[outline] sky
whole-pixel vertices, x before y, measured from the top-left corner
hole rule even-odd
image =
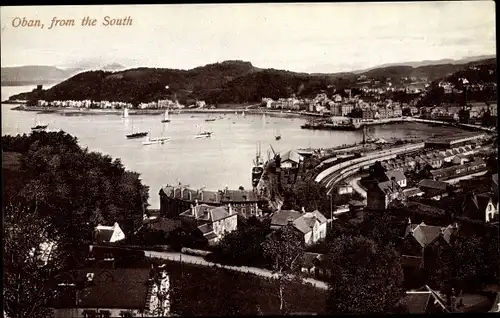
[[[491,1],[439,2],[422,2],[286,4],[259,4],[167,5],[87,6],[1,7],[1,66],[46,65],[65,67],[119,63],[127,67],[158,67],[186,69],[226,60],[245,60],[257,67],[283,69],[300,72],[339,72],[359,70],[383,64],[450,58],[455,59],[479,55],[496,54],[495,25],[495,3]],[[101,24],[106,16],[117,19],[131,17],[132,26],[105,26]],[[58,19],[73,19],[76,25],[49,29],[54,16]],[[23,18],[27,21],[39,19],[44,28],[16,26]],[[80,26],[81,21],[86,15],[97,19],[97,26]]]

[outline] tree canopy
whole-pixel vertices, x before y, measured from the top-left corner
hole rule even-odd
[[[148,197],[148,187],[143,185],[137,173],[125,170],[119,159],[113,161],[111,157],[80,148],[76,138],[63,132],[35,132],[30,135],[2,136],[3,157],[10,163],[2,168],[8,178],[4,184],[4,194],[3,206],[8,232],[5,253],[12,256],[6,263],[4,274],[19,286],[6,285],[6,295],[19,294],[20,287],[27,298],[42,292],[47,285],[42,284],[44,275],[52,276],[45,272],[45,267],[39,268],[16,257],[17,252],[21,258],[31,251],[40,249],[40,243],[54,242],[57,247],[58,259],[62,262],[61,266],[78,265],[78,260],[74,256],[77,249],[92,239],[93,230],[98,223],[108,225],[118,222],[126,234],[130,234],[139,226]],[[9,306],[12,317],[26,316],[24,300],[11,296]],[[40,304],[36,299],[33,304]]]
[[[327,306],[330,314],[348,314],[384,313],[391,312],[403,294],[402,284],[403,276],[401,265],[393,245],[377,245],[375,241],[361,236],[340,236],[332,245],[332,249],[328,256],[328,268],[333,274],[329,282],[330,292]]]

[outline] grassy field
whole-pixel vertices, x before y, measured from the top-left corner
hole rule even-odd
[[[245,274],[227,270],[187,264],[165,261],[170,274],[171,288],[170,300],[172,312],[177,314],[193,316],[204,315],[218,316],[235,315],[280,315],[280,303],[278,287],[275,283],[265,278],[249,274]],[[309,285],[293,284],[285,292],[287,312],[291,313],[298,312],[323,314],[327,292]]]

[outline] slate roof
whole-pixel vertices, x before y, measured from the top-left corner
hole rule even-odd
[[[259,202],[264,200],[258,196],[256,192],[247,190],[225,190],[219,192],[220,194],[221,202]]]
[[[419,182],[417,186],[420,188],[428,188],[433,189],[446,191],[447,187],[448,189],[448,184],[445,182],[432,180],[430,179],[425,179],[420,182]]]
[[[178,186],[167,185],[162,188],[162,190],[168,198],[175,198],[187,201],[191,201],[193,202],[196,200],[206,203],[220,203],[220,198],[218,192],[203,190],[194,190],[180,185]]]
[[[275,212],[272,216],[271,221],[271,225],[282,226],[286,225],[288,222],[288,220],[294,220],[300,217],[301,213],[297,211],[293,210],[282,210]]]
[[[230,216],[229,211],[227,207],[215,207],[217,208],[213,208],[209,211],[210,215],[210,221],[215,222]]]
[[[322,224],[328,221],[327,220],[324,216],[323,214],[316,210],[314,211],[303,214],[293,222],[293,223],[298,230],[305,234],[309,232],[313,229],[316,220],[321,224]]]
[[[404,194],[408,197],[416,196],[420,194],[423,194],[424,192],[418,188],[409,188],[404,190],[403,189]]]
[[[445,228],[438,226],[432,226],[426,225],[423,221],[420,225],[411,224],[411,228],[413,231],[412,235],[423,248],[427,246],[440,236],[443,230],[443,237],[448,244],[453,230],[452,228]],[[411,230],[410,232],[408,228],[405,235],[411,234]],[[448,233],[446,233],[447,229],[448,229]]]
[[[189,209],[181,213],[180,216],[188,216],[208,220],[209,216],[208,213],[209,209],[213,208],[213,207],[206,204],[200,204],[193,206],[194,210],[194,215],[192,209]]]
[[[92,281],[88,283],[83,292],[80,292],[78,298],[79,302],[76,306],[76,299],[74,293],[69,292],[61,293],[66,295],[62,296],[57,303],[56,308],[109,308],[132,309],[144,309],[146,306],[147,295],[151,285],[149,281],[150,272],[150,268],[137,268],[101,269],[89,268],[76,271],[72,274],[75,279],[67,278],[63,278],[61,282],[70,283],[84,283],[87,279],[87,273],[94,273]]]
[[[163,232],[168,233],[180,227],[181,225],[181,221],[179,220],[175,220],[161,217],[152,221],[149,225],[151,229],[163,231]]]
[[[385,194],[394,193],[400,191],[401,189],[398,183],[392,180],[388,180],[390,181],[386,181],[378,183],[378,188]]]
[[[462,206],[466,211],[463,212],[468,212],[472,214],[477,213],[483,214],[486,210],[486,208],[490,201],[493,201],[491,195],[487,193],[485,193],[477,195],[472,193],[466,196],[464,202]],[[472,212],[471,208],[476,210]]]
[[[385,173],[389,180],[391,180],[393,176],[394,177],[396,182],[400,182],[401,181],[406,180],[406,178],[404,174],[401,169],[393,169],[395,170],[390,170],[385,172]]]
[[[294,150],[290,150],[281,155],[280,153],[281,158],[281,162],[290,161],[297,163],[299,163],[302,158],[302,156],[298,154],[299,153]]]

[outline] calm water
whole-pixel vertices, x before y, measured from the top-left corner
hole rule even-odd
[[[63,116],[59,114],[37,114],[33,112],[23,112],[10,110],[15,105],[2,105],[2,135],[14,135],[18,133],[28,133],[36,121],[49,125],[49,129],[61,129],[77,137],[81,146],[110,155],[114,158],[120,158],[127,169],[139,172],[144,183],[150,187],[150,203],[152,208],[159,208],[158,190],[165,184],[181,182],[192,187],[205,187],[212,190],[221,189],[226,186],[230,188],[251,188],[251,175],[252,161],[255,156],[256,145],[260,140],[262,147],[262,154],[265,160],[270,145],[278,152],[304,147],[325,148],[362,141],[362,131],[322,131],[304,130],[300,127],[306,120],[271,117],[259,115],[242,115],[229,114],[213,122],[207,122],[203,120],[216,115],[204,114],[172,114],[170,123],[161,124],[162,115],[147,116],[149,115],[134,116],[124,119],[117,115],[83,116]],[[461,130],[450,127],[433,127],[416,123],[407,123],[388,126],[373,126],[368,129],[368,133],[375,138],[406,137],[416,136],[420,138],[430,137],[435,134],[452,134]],[[171,137],[170,141],[164,144],[144,146],[141,139],[129,140],[124,136],[132,131],[150,131],[153,137],[162,135]],[[201,129],[215,132],[211,139],[192,139]],[[283,139],[276,141],[274,137],[277,130],[281,133]],[[2,99],[4,99],[4,90],[2,86]]]

